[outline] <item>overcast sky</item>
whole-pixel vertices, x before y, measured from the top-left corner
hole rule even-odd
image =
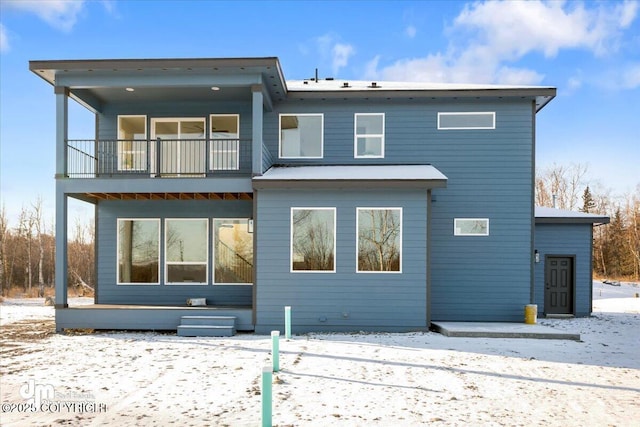
[[[48,218],[52,219],[54,203],[55,103],[52,87],[28,70],[28,60],[67,59],[278,56],[287,80],[310,78],[318,67],[320,76],[350,79],[539,85],[558,87],[558,96],[537,115],[536,162],[540,169],[554,164],[588,164],[588,184],[620,195],[633,191],[640,182],[640,3],[636,1],[551,1],[504,2],[420,1],[233,2],[213,1],[4,1],[0,2],[0,187],[2,202],[13,225],[21,206],[28,207],[41,196]],[[71,104],[70,138],[93,138],[92,115]],[[78,205],[73,205],[72,217],[91,210]]]

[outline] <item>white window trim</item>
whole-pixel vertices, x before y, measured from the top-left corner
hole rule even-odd
[[[122,147],[122,142],[127,141],[136,141],[141,144],[141,143],[145,143],[145,149],[148,150],[148,130],[147,115],[118,115],[117,118],[117,164],[116,166],[118,171],[144,171],[148,168],[147,161],[147,156],[146,152],[142,152],[139,150],[124,150]],[[126,140],[120,133],[120,118],[144,118],[144,140]],[[132,168],[123,167],[122,162],[122,158],[125,153],[136,155],[137,154],[144,154],[143,158],[144,162],[143,163],[144,167]]]
[[[290,260],[289,258],[290,273],[304,273],[302,274],[315,273],[323,274],[330,273],[335,273],[337,266],[337,207],[291,207],[290,210]],[[333,211],[333,251],[334,261],[333,270],[293,270],[293,214],[294,210],[324,210]]]
[[[211,260],[212,266],[212,285],[238,286],[253,286],[254,282],[248,283],[239,283],[217,282],[215,279],[215,258],[216,254],[215,247],[215,225],[216,221],[221,221],[225,220],[232,221],[238,220],[239,221],[247,221],[247,226],[249,231],[249,224],[251,220],[250,218],[213,218],[212,227],[212,236],[211,234],[212,242],[212,256]],[[254,273],[255,271],[255,253],[254,255]]]
[[[324,113],[279,113],[278,135],[279,141],[278,154],[279,159],[322,159],[324,156]],[[289,157],[282,156],[282,116],[293,116],[291,115],[300,116],[320,116],[321,120],[321,132],[320,136],[321,144],[320,156],[315,157],[307,156],[298,156],[294,157],[288,156]]]
[[[215,138],[218,139],[227,139],[236,141],[235,145],[235,149],[223,149],[222,152],[225,153],[235,153],[235,168],[228,167],[226,168],[214,168],[214,149],[213,144],[210,148],[209,170],[212,171],[239,170],[240,164],[240,149],[239,145],[240,141],[240,114],[226,113],[213,113],[209,115],[209,139],[213,141],[213,131],[211,128],[211,122],[214,117],[235,117],[237,125],[237,137],[233,138]]]
[[[156,286],[160,285],[160,271],[161,255],[160,251],[161,237],[161,233],[160,226],[161,222],[160,218],[117,218],[116,225],[116,285],[121,286]],[[158,231],[158,260],[157,273],[158,281],[156,282],[143,283],[137,282],[120,282],[120,273],[119,275],[120,267],[120,234],[119,230],[121,221],[154,221],[157,223]]]
[[[355,248],[356,254],[355,258],[356,262],[356,273],[369,274],[401,274],[403,271],[403,207],[356,207],[356,243]],[[362,210],[400,210],[400,240],[399,244],[400,248],[400,256],[399,263],[400,267],[399,271],[363,271],[359,270],[358,256],[359,254],[359,212]]]
[[[437,129],[440,130],[492,130],[496,128],[496,112],[479,111],[477,112],[437,112]],[[491,127],[441,127],[441,116],[445,115],[477,115],[479,114],[488,114],[492,115],[492,123],[493,123]]]
[[[461,236],[480,237],[484,237],[489,236],[489,227],[490,223],[489,218],[454,218],[454,236]],[[486,221],[486,229],[485,233],[481,234],[477,233],[458,233],[458,221]]]
[[[385,113],[354,113],[354,158],[362,159],[363,158],[367,159],[374,158],[385,158],[385,134],[386,130],[385,125],[386,120]],[[357,120],[358,116],[382,116],[382,134],[357,134]],[[381,155],[358,155],[357,150],[357,145],[358,137],[381,137]]]
[[[206,230],[205,234],[209,239],[209,222],[208,218],[187,218],[184,217],[180,218],[165,218],[164,223],[164,284],[172,286],[205,286],[209,284],[209,250],[210,242],[207,240],[204,265],[205,263],[205,282],[168,282],[168,265],[202,265],[204,262],[169,262],[167,254],[167,239],[168,235],[167,230],[167,221],[181,221],[204,220],[206,223]]]

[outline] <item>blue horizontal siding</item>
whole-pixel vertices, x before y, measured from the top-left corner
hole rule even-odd
[[[258,207],[257,224],[257,249],[260,256],[257,284],[257,318],[256,331],[261,332],[283,328],[283,306],[292,306],[293,329],[295,333],[325,330],[399,330],[426,328],[426,191],[399,190],[392,193],[376,190],[315,190],[311,192],[300,190],[262,190],[257,193]],[[402,273],[356,273],[356,207],[403,207]],[[336,250],[336,273],[290,273],[290,207],[337,207]]]

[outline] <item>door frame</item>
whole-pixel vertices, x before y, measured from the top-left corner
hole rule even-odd
[[[576,254],[545,254],[544,263],[544,291],[543,298],[544,308],[543,313],[547,316],[547,289],[546,285],[548,278],[549,266],[548,262],[550,258],[567,258],[571,260],[572,268],[572,277],[570,278],[571,282],[572,289],[570,293],[571,299],[571,309],[569,313],[566,313],[566,315],[571,315],[575,316],[576,310]],[[555,315],[552,312],[551,315]]]
[[[148,131],[151,136],[150,140],[155,142],[157,137],[156,134],[156,124],[165,122],[178,122],[178,130],[177,141],[181,140],[181,122],[188,121],[192,121],[196,122],[202,121],[203,125],[203,135],[202,139],[206,145],[207,135],[207,129],[208,123],[206,117],[197,116],[195,117],[150,117],[150,128]],[[162,175],[161,164],[156,165],[157,150],[162,148],[158,146],[152,145],[153,149],[150,157],[151,159],[151,168],[153,171],[152,176],[158,175]],[[177,157],[176,162],[178,170],[176,173],[177,177],[183,174],[181,170],[181,152],[182,148],[180,144],[178,144]],[[202,173],[203,175],[206,171],[206,164]],[[192,173],[186,173],[190,175]]]

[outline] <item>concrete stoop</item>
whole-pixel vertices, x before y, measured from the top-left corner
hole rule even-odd
[[[235,335],[236,331],[235,325],[236,317],[232,316],[197,316],[191,315],[181,317],[181,323],[177,329],[177,335],[187,337],[200,337],[204,336],[215,337],[230,337]]]

